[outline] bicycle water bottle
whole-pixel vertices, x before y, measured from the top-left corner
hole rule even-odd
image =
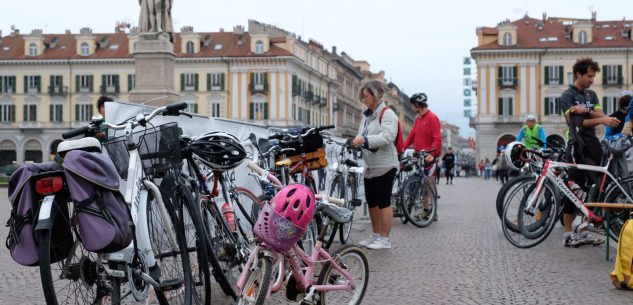
[[[569,180],[571,181],[568,181],[568,185],[570,189],[576,196],[578,198],[582,201],[584,201],[586,197],[586,193],[578,184],[573,181]]]
[[[229,203],[226,203],[222,206],[221,211],[224,216],[229,228],[233,234],[237,232],[237,226],[234,211],[232,207]]]

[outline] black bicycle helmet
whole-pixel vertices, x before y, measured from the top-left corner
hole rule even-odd
[[[424,93],[417,93],[412,96],[411,97],[409,101],[413,104],[418,104],[427,103],[427,95]]]
[[[205,164],[215,170],[228,170],[237,167],[246,157],[246,152],[244,148],[235,136],[224,132],[211,132],[196,138],[190,145],[191,148],[194,155]]]

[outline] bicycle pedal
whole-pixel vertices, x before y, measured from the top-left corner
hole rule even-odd
[[[181,288],[184,282],[182,279],[166,279],[161,282],[158,287],[154,287],[155,290],[165,291],[169,291]]]
[[[350,204],[355,207],[358,207],[362,205],[362,201],[359,199],[352,199],[351,201],[350,199]]]

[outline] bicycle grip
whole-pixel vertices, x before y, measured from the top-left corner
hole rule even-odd
[[[166,111],[171,113],[172,112],[176,112],[180,110],[183,110],[187,108],[187,103],[183,102],[180,102],[182,103],[178,103],[169,105],[166,106]]]
[[[89,129],[89,126],[85,126],[78,128],[62,133],[62,138],[65,139],[73,138],[73,137],[86,134]]]
[[[265,173],[265,171],[254,162],[250,162],[247,166],[249,169],[255,172],[261,176],[263,176]]]
[[[278,133],[271,135],[267,138],[270,140],[277,139],[279,140],[283,138],[283,135]]]
[[[317,128],[316,130],[319,131],[330,129],[331,129],[335,128],[335,125],[325,125],[327,126],[322,126]]]
[[[334,204],[335,204],[341,207],[345,204],[345,200],[343,199],[332,197],[328,197],[328,202]]]

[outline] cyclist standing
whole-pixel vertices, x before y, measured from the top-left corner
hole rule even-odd
[[[588,88],[593,84],[596,74],[600,69],[599,65],[590,58],[584,58],[577,61],[572,68],[575,78],[574,83],[561,95],[561,109],[570,130],[568,147],[565,158],[567,162],[594,165],[600,165],[602,154],[601,146],[595,131],[595,126],[602,124],[613,127],[617,126],[619,122],[618,118],[605,116],[596,93]],[[565,197],[563,201],[564,246],[578,246],[584,244],[590,244],[597,245],[603,243],[604,239],[595,237],[586,230],[576,232],[572,231],[572,223],[576,215],[576,206]],[[587,178],[594,184],[598,185],[599,178],[592,174],[585,174],[576,170],[569,170],[569,178],[580,186],[585,188],[585,182]]]
[[[354,146],[363,148],[363,156],[365,163],[364,181],[365,195],[369,211],[373,233],[368,239],[359,242],[360,245],[372,249],[391,249],[391,244],[389,239],[393,216],[391,205],[391,191],[399,163],[396,148],[394,144],[398,130],[398,118],[394,111],[389,110],[385,111],[383,119],[379,118],[384,108],[388,106],[382,101],[382,97],[386,90],[384,84],[376,80],[371,80],[361,86],[359,99],[368,109],[364,111],[358,134],[351,142]]]
[[[543,129],[540,125],[536,123],[536,118],[533,114],[529,114],[526,119],[526,125],[523,126],[516,139],[516,141],[522,141],[528,149],[534,148],[541,147],[536,139],[541,139],[542,143],[546,143],[546,135]]]
[[[447,148],[447,153],[443,156],[442,160],[445,168],[446,184],[451,184],[452,186],[453,178],[453,171],[455,163],[455,155],[454,155],[452,147]]]
[[[416,109],[418,115],[410,132],[404,144],[405,148],[409,147],[412,143],[415,151],[435,149],[425,158],[426,170],[432,170],[440,156],[441,150],[441,126],[438,118],[428,107],[428,101],[426,93],[418,93],[411,96],[410,101]],[[429,198],[425,196],[423,204],[426,211],[429,206]],[[436,177],[433,172],[429,172],[429,178],[434,185]],[[437,211],[433,219],[437,221]]]

